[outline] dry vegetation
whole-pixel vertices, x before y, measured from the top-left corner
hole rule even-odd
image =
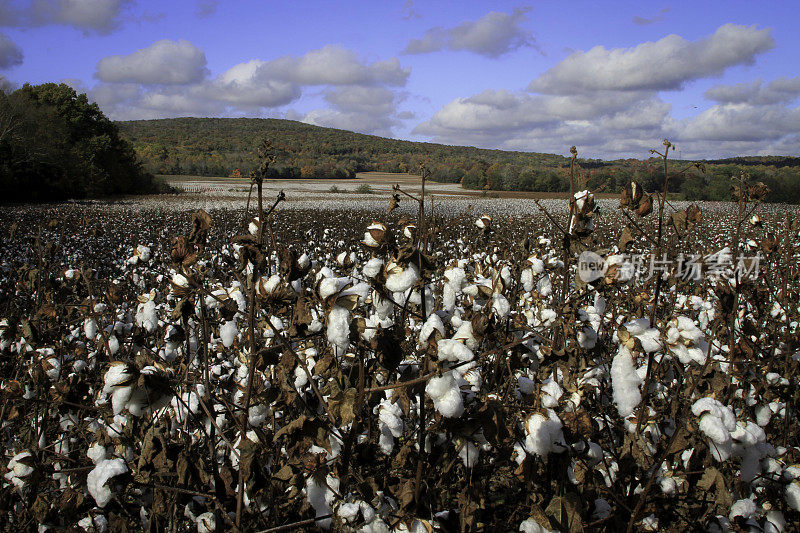
[[[800,363],[797,211],[759,203],[765,188],[742,177],[732,187],[732,203],[673,205],[664,193],[629,185],[619,201],[602,201],[580,188],[580,172],[575,169],[570,201],[527,202],[527,212],[487,214],[436,207],[400,188],[382,197],[382,213],[358,209],[305,210],[263,193],[262,178],[271,159],[266,146],[247,208],[186,212],[166,203],[159,209],[77,205],[6,208],[0,212],[0,401],[4,457],[0,464],[0,520],[8,530],[183,530],[486,531],[793,531],[800,517],[800,453],[797,376]],[[593,280],[579,274],[579,256],[588,250],[599,254],[605,266]],[[633,275],[632,254],[655,254],[664,273]],[[685,279],[675,266],[698,253],[699,279]],[[736,269],[738,257],[758,255],[758,268]],[[669,143],[660,155],[668,175]]]

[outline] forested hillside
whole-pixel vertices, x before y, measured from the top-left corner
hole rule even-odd
[[[121,134],[133,144],[147,171],[159,174],[178,174],[216,176],[247,175],[257,164],[254,149],[265,135],[271,140],[276,152],[276,164],[270,170],[272,178],[351,178],[360,171],[400,172],[416,170],[420,163],[425,163],[435,181],[460,182],[463,187],[492,190],[563,191],[568,189],[568,158],[561,155],[493,150],[397,140],[314,126],[298,122],[278,119],[182,118],[118,122]],[[720,200],[729,198],[730,178],[746,171],[752,179],[764,181],[772,191],[767,200],[800,203],[800,158],[771,157],[743,157],[705,162],[705,172],[695,169],[670,179],[670,191],[687,199]],[[633,178],[649,191],[659,187],[664,173],[659,161],[631,159],[609,161],[580,159],[579,163],[586,186],[616,193]],[[673,168],[678,170],[691,165],[691,161],[673,162]]]

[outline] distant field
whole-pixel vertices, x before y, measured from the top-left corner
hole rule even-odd
[[[270,189],[282,189],[289,193],[299,194],[304,200],[310,195],[329,195],[333,193],[342,194],[352,193],[359,194],[391,194],[393,185],[398,184],[409,192],[419,192],[421,184],[419,175],[404,173],[365,172],[357,174],[355,179],[322,179],[306,178],[265,180]],[[239,178],[176,175],[162,175],[172,186],[185,192],[211,195],[218,194],[225,196],[246,194],[249,189],[249,178]],[[441,183],[429,181],[426,184],[426,193],[438,196],[455,196],[526,199],[567,198],[569,193],[522,191],[484,191],[461,188],[459,183]],[[355,190],[368,184],[372,192],[366,193]],[[598,194],[598,198],[617,198],[618,194]]]

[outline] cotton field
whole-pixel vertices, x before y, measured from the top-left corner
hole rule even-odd
[[[474,531],[797,531],[800,522],[799,331],[798,211],[787,206],[761,204],[759,186],[740,181],[729,204],[673,203],[632,183],[618,200],[599,200],[589,191],[575,192],[571,200],[424,199],[398,191],[349,202],[340,198],[312,205],[269,192],[262,200],[221,205],[166,199],[137,203],[6,207],[0,210],[0,414],[2,433],[0,521],[12,530],[331,531],[385,532]]]

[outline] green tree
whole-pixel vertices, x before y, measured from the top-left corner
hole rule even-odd
[[[25,85],[14,93],[0,97],[0,193],[5,201],[30,201],[103,196],[117,194],[130,194],[157,190],[152,176],[144,172],[131,145],[120,137],[117,126],[102,113],[96,103],[90,103],[85,94],[77,94],[74,89],[64,84],[49,83],[41,85]]]

